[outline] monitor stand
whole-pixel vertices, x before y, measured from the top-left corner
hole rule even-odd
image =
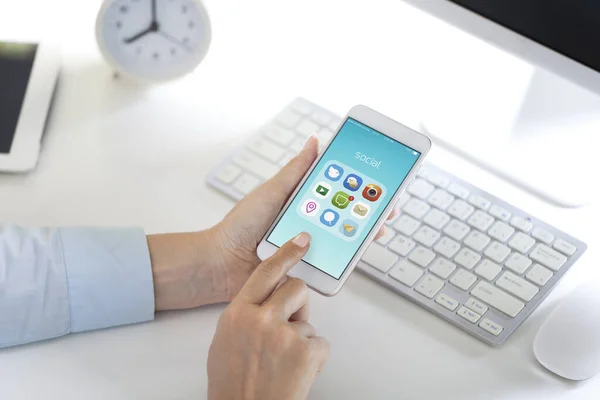
[[[432,100],[422,121],[422,129],[431,136],[435,144],[442,146],[548,202],[563,207],[578,207],[592,203],[599,191],[596,176],[600,168],[600,155],[596,145],[600,132],[600,97],[562,78],[541,69],[519,67],[510,78],[488,76],[485,80],[475,83],[469,78],[469,87],[446,87],[441,96]]]

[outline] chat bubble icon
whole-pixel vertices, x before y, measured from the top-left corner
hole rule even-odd
[[[341,209],[345,209],[348,205],[350,202],[350,198],[349,200],[350,195],[344,192],[340,191],[333,196],[332,200],[332,204],[336,207]]]

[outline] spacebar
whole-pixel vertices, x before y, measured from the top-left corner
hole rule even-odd
[[[488,283],[480,281],[471,291],[471,294],[476,297],[509,316],[514,318],[522,309],[524,307],[524,303],[509,295],[503,291]]]

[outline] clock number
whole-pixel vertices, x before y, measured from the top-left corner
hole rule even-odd
[[[121,6],[119,10],[121,14],[125,14],[128,13],[129,9],[127,6],[123,5],[124,6]]]
[[[193,21],[189,21],[188,24],[189,29],[194,29],[195,27],[195,22]]]
[[[181,9],[182,13],[183,14],[187,14],[188,10],[188,6],[187,5],[183,5]]]
[[[159,53],[158,52],[154,52],[152,56],[154,60],[158,60],[160,57]]]
[[[122,27],[122,23],[121,21],[117,21],[116,23],[116,27],[119,31]]]
[[[189,41],[189,37],[185,37],[182,39],[183,43],[187,44]]]

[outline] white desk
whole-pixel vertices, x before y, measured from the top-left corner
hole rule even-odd
[[[426,56],[454,43],[443,41],[453,35],[398,0],[283,2],[279,0],[207,0],[214,24],[214,42],[208,58],[194,75],[173,84],[143,89],[113,78],[96,51],[92,29],[98,2],[70,0],[41,1],[32,16],[29,2],[0,4],[0,32],[46,33],[64,40],[64,70],[38,169],[29,175],[0,175],[0,221],[12,221],[27,225],[142,225],[148,233],[203,229],[217,222],[234,203],[204,185],[204,175],[251,131],[294,97],[301,94],[342,114],[357,101],[369,104],[413,126],[429,95]],[[551,222],[590,244],[590,250],[549,298],[502,348],[491,348],[357,273],[337,297],[330,299],[311,295],[312,322],[333,344],[331,359],[311,392],[311,398],[344,399],[404,398],[435,399],[592,399],[600,392],[600,377],[580,385],[561,380],[539,367],[532,354],[532,340],[541,323],[561,298],[577,284],[599,274],[597,224],[600,214],[598,206],[576,210],[557,210],[439,150],[432,151],[431,160]],[[0,399],[192,399],[205,398],[207,354],[217,319],[224,306],[215,306],[191,311],[157,314],[156,322],[70,336],[52,341],[0,351]],[[386,42],[395,46],[389,55],[379,51]],[[376,47],[367,38],[376,36],[381,43]]]

